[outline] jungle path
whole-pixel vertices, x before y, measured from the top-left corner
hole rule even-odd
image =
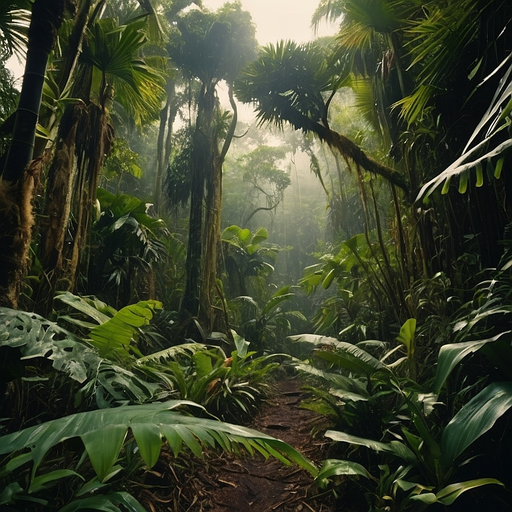
[[[254,457],[246,456],[239,457],[225,456],[212,460],[196,477],[197,501],[188,509],[192,512],[243,512],[247,511],[256,512],[334,512],[335,508],[331,494],[321,495],[313,485],[313,480],[310,474],[295,465],[286,466],[274,458],[265,459],[259,455]],[[249,426],[286,442],[317,464],[327,457],[326,451],[327,445],[322,433],[327,425],[324,417],[314,412],[299,407],[306,394],[301,389],[301,382],[295,377],[287,377],[278,382],[275,396],[264,406]],[[317,435],[312,434],[315,430],[319,431]]]

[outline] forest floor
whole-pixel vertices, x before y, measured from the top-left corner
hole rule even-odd
[[[197,477],[203,484],[195,505],[189,511],[232,512],[250,511],[255,512],[281,511],[286,512],[297,511],[331,512],[335,510],[331,492],[321,495],[313,485],[313,480],[310,474],[294,465],[288,466],[273,458],[265,460],[262,456],[238,458],[223,456],[211,461],[207,471],[201,470]],[[275,396],[267,403],[249,426],[288,443],[318,465],[326,456],[327,444],[322,435],[327,425],[324,417],[299,407],[305,395],[297,378],[288,377],[278,382]]]
[[[253,457],[247,455],[207,454],[202,462],[190,461],[182,467],[172,471],[177,481],[173,492],[165,499],[163,494],[152,492],[144,504],[152,511],[209,512],[331,512],[337,511],[332,491],[321,492],[313,485],[313,478],[309,473],[295,465],[286,466],[281,462],[271,457],[266,460],[258,454]],[[324,416],[300,407],[302,401],[307,395],[301,388],[301,383],[297,378],[286,376],[276,384],[276,393],[263,406],[258,414],[248,426],[262,432],[285,441],[318,465],[328,456],[327,451],[328,444],[323,436],[328,424]]]

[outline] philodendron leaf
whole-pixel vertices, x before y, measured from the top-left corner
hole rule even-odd
[[[344,342],[339,342],[336,346],[334,352],[327,350],[318,350],[315,355],[319,358],[329,362],[339,367],[347,369],[359,375],[371,376],[377,372],[391,373],[388,367],[367,352],[352,344]]]
[[[264,306],[262,310],[262,315],[267,315],[271,313],[277,306],[283,302],[290,300],[294,295],[294,294],[290,292],[290,286],[288,285],[276,291]]]
[[[119,451],[119,446],[122,442],[129,428],[133,428],[136,442],[141,444],[141,455],[148,466],[154,465],[157,449],[161,446],[162,438],[167,438],[174,451],[178,452],[186,445],[199,456],[202,445],[211,443],[213,439],[224,448],[236,450],[250,446],[266,456],[273,455],[287,464],[294,462],[316,476],[317,469],[311,462],[293,448],[280,440],[254,430],[213,420],[189,416],[172,410],[180,406],[198,406],[193,402],[182,400],[171,401],[98,410],[80,413],[44,423],[0,438],[0,454],[6,454],[17,451],[31,449],[33,456],[35,473],[40,463],[51,448],[68,439],[78,437],[82,439],[99,478],[108,474]]]
[[[325,381],[340,393],[348,392],[360,396],[359,400],[368,400],[370,396],[365,387],[358,381],[333,372],[329,372],[315,367],[311,365],[303,364],[300,360],[293,360],[294,364],[297,361],[299,363],[294,365],[297,370],[322,379]],[[333,395],[334,394],[331,389],[330,391]]]
[[[115,312],[115,310],[102,303],[96,299],[86,299],[77,295],[75,295],[70,292],[65,292],[56,296],[55,299],[59,300],[93,320],[98,324],[106,323]],[[98,308],[108,311],[109,315],[106,314]]]
[[[155,310],[161,309],[162,305],[157,301],[151,300],[149,301],[140,301],[139,303],[130,305],[123,308],[107,321],[95,327],[91,330],[89,335],[91,340],[98,348],[102,356],[107,357],[120,348],[130,345],[131,341],[138,338],[138,329],[149,324]]]
[[[311,334],[302,334],[288,337],[292,342],[299,343],[304,343],[312,347],[319,347],[327,350],[317,350],[316,356],[331,363],[350,370],[361,375],[365,375],[370,376],[379,371],[386,373],[390,373],[389,368],[380,361],[364,350],[357,346],[347,342],[339,341],[334,338]]]
[[[141,454],[142,459],[144,460],[148,468],[151,469],[157,462],[160,454],[162,443],[162,437],[159,425],[144,423],[132,423],[131,428]]]
[[[497,420],[512,407],[512,382],[494,382],[485,388],[465,405],[461,409],[452,419],[443,431],[441,442],[441,462],[444,467],[450,467],[462,453],[477,439],[492,428]]]
[[[463,492],[486,485],[492,484],[504,486],[504,484],[498,480],[493,478],[482,478],[453,484],[447,486],[436,493],[437,500],[444,505],[451,505]]]

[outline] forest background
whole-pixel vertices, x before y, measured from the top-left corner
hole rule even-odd
[[[141,482],[158,462],[164,438],[177,461],[183,449],[199,454],[201,444],[228,450],[240,446],[296,462],[311,472],[317,486],[337,493],[340,484],[364,488],[367,510],[420,510],[439,507],[508,510],[512,480],[509,466],[512,347],[510,331],[510,126],[512,106],[511,7],[506,0],[459,0],[455,1],[321,0],[311,24],[332,23],[337,33],[307,43],[284,40],[258,47],[252,19],[239,2],[227,3],[213,11],[186,0],[109,1],[105,0],[8,0],[0,5],[0,154],[0,274],[2,397],[1,477],[5,482],[0,504],[17,511],[59,505],[60,509],[145,510],[152,496],[129,482],[136,473]],[[332,421],[333,457],[318,468],[282,442],[226,422],[245,423],[265,397],[278,359],[307,378],[313,398],[307,405]],[[25,61],[24,80],[19,90],[5,64],[14,54]],[[255,109],[256,123],[238,121],[241,102]],[[224,421],[205,418],[205,411]]]

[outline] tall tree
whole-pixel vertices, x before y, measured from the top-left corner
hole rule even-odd
[[[116,101],[139,125],[147,119],[155,119],[163,96],[163,78],[157,69],[152,68],[140,54],[141,48],[147,43],[146,20],[143,16],[123,25],[110,18],[98,20],[92,25],[84,45],[83,53],[78,64],[74,96],[80,98],[79,102],[68,107],[60,125],[57,146],[49,173],[46,210],[47,225],[43,231],[41,247],[41,259],[44,269],[50,274],[49,279],[50,286],[47,303],[51,303],[54,287],[59,283],[69,289],[75,289],[79,263],[88,231],[92,206],[95,202],[99,176],[104,156],[109,153],[114,135],[110,115]],[[71,241],[65,244],[66,235]]]
[[[240,3],[227,4],[216,13],[194,10],[178,19],[176,33],[172,36],[169,52],[176,64],[200,82],[200,91],[197,100],[197,114],[193,138],[189,233],[186,270],[187,277],[182,309],[192,316],[198,318],[208,332],[212,329],[215,319],[213,308],[216,286],[217,257],[220,244],[220,219],[222,184],[222,164],[232,138],[236,121],[236,109],[229,129],[225,135],[223,147],[219,148],[222,124],[216,123],[216,112],[219,108],[216,93],[217,84],[222,80],[232,83],[241,68],[254,54],[256,45],[254,28],[249,14],[242,11]],[[236,106],[230,91],[231,105]]]
[[[0,266],[2,270],[0,277],[0,304],[16,308],[21,292],[21,280],[28,262],[28,252],[31,239],[31,229],[33,224],[32,203],[35,183],[39,170],[37,164],[28,169],[33,154],[36,128],[48,58],[56,39],[58,30],[63,20],[66,2],[62,0],[35,0],[32,6],[31,20],[28,35],[28,45],[25,72],[18,107],[16,111],[12,139],[7,154],[2,175],[1,200],[2,204],[0,208],[2,229],[0,243]]]
[[[333,50],[314,43],[301,45],[288,41],[283,41],[275,45],[270,44],[261,50],[258,59],[248,65],[243,71],[236,83],[236,95],[242,102],[254,103],[259,123],[269,122],[281,127],[285,122],[290,124],[294,129],[312,133],[340,154],[344,158],[353,162],[362,168],[384,178],[408,193],[408,185],[401,174],[367,155],[361,148],[351,140],[330,128],[328,116],[330,104],[335,93],[349,79],[350,69]]]

